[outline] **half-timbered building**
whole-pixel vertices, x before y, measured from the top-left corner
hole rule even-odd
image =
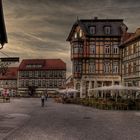
[[[87,19],[82,20],[77,20],[75,24],[73,26],[67,39],[70,43],[71,47],[71,57],[73,69],[74,85],[74,87],[80,91],[81,97],[87,97],[88,95],[88,89],[91,88],[99,87],[104,86],[108,86],[114,84],[120,84],[121,82],[121,66],[120,68],[121,63],[120,59],[121,59],[119,46],[123,36],[124,36],[127,30],[127,26],[124,24],[122,19],[100,19],[96,18],[87,20]]]
[[[60,59],[23,59],[19,67],[18,76],[18,91],[21,96],[26,96],[31,95],[35,96],[39,95],[47,90],[49,91],[53,91],[57,90],[61,88],[65,88],[66,76],[66,64]]]
[[[132,35],[128,37],[127,40],[124,41],[123,44],[120,45],[120,47],[122,50],[122,81],[124,85],[129,86],[139,86],[140,88],[140,28],[138,28],[135,33],[131,34]]]
[[[0,88],[2,92],[5,88],[6,89],[9,91],[10,95],[14,95],[12,96],[16,95],[17,91],[17,80],[18,76],[17,78],[18,74],[18,67],[8,67],[8,68],[5,74],[0,73]]]

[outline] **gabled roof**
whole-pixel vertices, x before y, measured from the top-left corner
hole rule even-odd
[[[7,39],[6,28],[5,27],[4,16],[3,11],[2,0],[0,0],[0,43],[2,46],[6,43],[8,42]]]
[[[66,63],[64,62],[60,59],[26,59],[22,60],[22,61],[19,67],[19,70],[66,70]],[[41,67],[28,67],[28,65],[41,65]]]
[[[0,74],[0,80],[16,80],[17,79],[18,69],[17,67],[8,67],[8,68],[5,74],[4,75]]]
[[[74,23],[70,32],[68,36],[67,41],[70,41],[72,36],[75,31],[76,27],[79,26],[83,31],[85,35],[92,36],[94,36],[90,34],[90,32],[89,27],[92,26],[96,26],[97,30],[95,31],[97,31],[95,35],[96,36],[104,36],[103,30],[102,30],[104,26],[110,26],[112,27],[111,34],[109,35],[114,36],[121,36],[122,32],[121,34],[121,27],[122,25],[126,27],[127,30],[127,26],[123,23],[123,19],[100,19],[96,18],[94,19],[82,19],[78,20]]]

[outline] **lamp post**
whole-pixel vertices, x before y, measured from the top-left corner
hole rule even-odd
[[[7,37],[7,35],[5,25],[4,16],[3,11],[2,0],[0,0],[0,42],[1,46],[0,49],[2,49],[4,45],[4,44],[8,42]]]

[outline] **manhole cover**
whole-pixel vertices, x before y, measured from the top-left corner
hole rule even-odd
[[[85,119],[87,120],[92,118],[88,117],[84,117],[84,119]]]
[[[0,133],[7,133],[13,129],[14,128],[8,127],[0,127]]]

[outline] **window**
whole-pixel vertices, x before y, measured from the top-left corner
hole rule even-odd
[[[105,47],[105,54],[110,54],[110,46],[108,45],[106,46]]]
[[[78,54],[82,54],[83,52],[83,44],[79,43],[75,43],[77,44],[74,44],[73,49],[73,53]]]
[[[132,50],[130,45],[128,48],[128,55],[131,55],[132,54]]]
[[[54,76],[56,79],[58,71],[54,71]]]
[[[118,49],[118,45],[113,45],[113,54],[118,54],[119,53]]]
[[[21,77],[24,77],[24,71],[21,71]]]
[[[35,75],[35,71],[32,71],[32,76],[34,79]]]
[[[133,72],[136,73],[137,69],[136,62],[134,62],[133,65]]]
[[[95,54],[96,50],[95,51],[96,47],[94,42],[90,42],[90,54]]]
[[[38,86],[41,87],[41,80],[38,80]]]
[[[46,76],[46,72],[44,71],[42,71],[42,75],[44,79]]]
[[[66,71],[63,71],[62,76],[62,78],[66,78]]]
[[[96,33],[96,27],[95,26],[91,26],[90,29],[90,34],[92,34],[92,35]]]
[[[31,68],[33,66],[31,65],[26,65],[26,68]]]
[[[53,84],[51,79],[50,81],[49,79],[49,87],[52,87],[52,83]]]
[[[131,64],[129,64],[128,67],[128,74],[131,74]]]
[[[133,53],[136,53],[137,48],[137,44],[134,44],[133,47]]]
[[[49,82],[50,81],[46,80],[46,87],[49,87]]]
[[[109,73],[110,71],[110,63],[109,62],[105,62],[104,65],[104,71],[105,73]]]
[[[23,88],[24,86],[24,80],[22,80],[21,85]]]
[[[80,83],[77,83],[76,86],[76,90],[80,91]]]
[[[118,73],[118,68],[119,70],[118,63],[113,63],[113,70],[112,68],[113,73]]]
[[[57,87],[57,82],[58,81],[54,80],[54,87]]]
[[[75,61],[74,64],[74,72],[81,72],[82,70],[82,63],[78,61]]]
[[[36,85],[35,84],[35,80],[32,80],[32,86]]]
[[[49,78],[52,78],[53,76],[53,72],[51,71],[49,71]]]
[[[42,86],[45,87],[46,87],[46,81],[44,80],[42,80]]]
[[[125,48],[123,49],[124,53],[124,57],[128,56],[127,55],[127,49]]]
[[[95,71],[95,65],[94,61],[90,61],[89,66],[89,73],[94,73]]]
[[[41,71],[38,71],[38,77],[41,77]]]
[[[60,79],[58,82],[58,86],[61,87],[62,85],[62,81]]]
[[[74,45],[73,53],[77,54],[78,52],[78,47],[75,47]]]
[[[62,78],[63,76],[61,71],[59,71],[58,74],[59,74],[59,78]]]
[[[43,66],[40,64],[30,64],[26,65],[26,68],[41,68]]]
[[[29,81],[27,79],[26,81],[26,87],[30,86],[29,85]]]
[[[38,75],[38,71],[35,71],[35,76],[37,79]]]
[[[30,72],[26,71],[26,77],[29,77],[29,73]]]
[[[111,27],[109,26],[105,26],[104,29],[104,33],[107,35],[111,34]]]
[[[74,68],[74,72],[81,72],[81,65],[75,65]]]
[[[29,78],[32,77],[32,71],[29,71]]]
[[[38,86],[38,80],[35,80],[35,86]]]

